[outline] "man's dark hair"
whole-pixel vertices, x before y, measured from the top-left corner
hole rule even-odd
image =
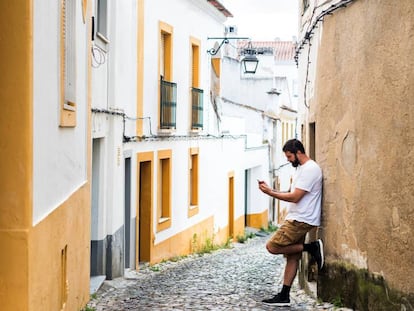
[[[300,140],[294,139],[290,139],[292,140],[288,140],[283,147],[283,152],[289,151],[290,152],[296,154],[298,150],[299,151],[304,154],[305,152],[305,150],[303,145]]]

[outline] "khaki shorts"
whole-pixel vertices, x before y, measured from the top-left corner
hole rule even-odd
[[[272,236],[269,241],[277,247],[281,247],[290,245],[295,244],[303,244],[305,240],[306,233],[316,227],[303,222],[299,222],[295,220],[285,220],[282,225]]]

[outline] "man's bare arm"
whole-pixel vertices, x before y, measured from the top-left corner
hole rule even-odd
[[[269,187],[265,182],[261,181],[259,181],[259,189],[263,192],[277,199],[289,202],[298,203],[306,193],[306,191],[301,189],[295,188],[296,189],[292,192],[280,192]]]

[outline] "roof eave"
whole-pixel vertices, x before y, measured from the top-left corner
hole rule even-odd
[[[232,13],[225,8],[219,1],[215,0],[207,0],[207,2],[214,6],[214,7],[226,17],[233,17]]]

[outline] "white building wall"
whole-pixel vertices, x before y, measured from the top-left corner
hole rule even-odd
[[[144,79],[144,117],[151,117],[152,133],[158,133],[158,97],[159,87],[157,83],[159,79],[158,59],[159,47],[158,39],[159,31],[158,25],[160,21],[168,24],[173,27],[173,77],[171,82],[177,83],[177,128],[175,133],[179,135],[188,134],[190,126],[189,122],[190,104],[189,100],[190,88],[190,36],[201,41],[200,52],[200,88],[204,90],[204,98],[205,116],[207,116],[210,104],[209,94],[208,90],[210,86],[210,56],[205,52],[215,43],[206,40],[210,36],[222,36],[224,31],[223,23],[226,18],[206,1],[157,0],[146,3],[145,12],[146,21],[145,26],[144,44],[145,48],[144,56],[145,62]],[[149,130],[145,128],[144,135],[148,134]],[[205,120],[206,125],[209,120]]]
[[[153,216],[154,244],[156,245],[213,216],[216,231],[228,226],[229,199],[228,186],[229,172],[234,175],[234,219],[243,217],[245,209],[245,171],[250,170],[252,175],[260,179],[267,174],[268,164],[267,147],[262,143],[260,126],[256,133],[261,137],[254,145],[256,149],[246,149],[247,137],[220,137],[209,135],[216,118],[210,99],[211,57],[206,51],[214,45],[214,40],[206,40],[211,36],[223,36],[225,16],[206,1],[174,0],[145,1],[144,11],[144,58],[143,115],[145,119],[143,133],[145,138],[123,143],[123,135],[136,136],[135,123],[137,104],[136,86],[137,82],[137,8],[134,0],[110,2],[109,10],[109,42],[106,62],[93,70],[92,88],[93,92],[92,108],[107,109],[104,113],[95,111],[92,115],[92,137],[102,139],[102,174],[106,180],[98,186],[105,199],[99,198],[99,221],[92,224],[97,234],[92,233],[92,239],[99,242],[111,234],[112,242],[120,237],[119,231],[124,225],[124,165],[126,156],[131,158],[131,220],[135,219],[138,205],[137,182],[137,153],[154,152]],[[159,100],[159,21],[169,24],[173,29],[173,77],[171,82],[177,83],[177,129],[166,136],[158,132]],[[158,151],[167,149],[172,151],[172,182],[171,227],[157,233],[158,175]],[[190,37],[200,40],[200,88],[204,90],[204,130],[197,134],[190,134],[191,107],[190,102]],[[189,196],[189,150],[193,147],[199,147],[199,213],[188,218]],[[250,183],[250,199],[254,202],[253,213],[261,212],[268,207],[264,197],[257,191],[257,183]],[[122,251],[119,241],[115,241],[117,254]],[[123,129],[123,113],[132,119],[127,119]],[[231,85],[225,82],[222,89]]]
[[[298,72],[294,60],[288,61],[275,61],[274,55],[257,55],[259,62],[255,75],[241,73],[240,64],[237,59],[228,57],[224,58],[223,67],[223,102],[222,106],[223,118],[222,130],[227,130],[231,133],[246,134],[248,138],[248,146],[258,146],[264,143],[269,144],[269,155],[270,163],[267,171],[258,179],[265,180],[276,187],[278,186],[283,190],[289,190],[292,172],[292,167],[287,161],[282,148],[287,139],[300,138],[300,130],[298,126],[296,114],[298,94],[297,86]],[[282,211],[287,209],[288,203],[280,201],[279,205]],[[271,198],[265,197],[270,210],[274,208]],[[274,215],[274,220],[277,221],[277,215]]]
[[[120,109],[131,116],[136,116],[136,102],[137,94],[136,90],[137,82],[137,46],[136,42],[137,38],[137,1],[131,0],[124,0],[122,1],[109,1],[110,6],[109,11],[111,16],[110,31],[110,44],[109,67],[110,73],[109,77],[110,81],[109,96],[109,107]]]
[[[87,91],[87,61],[88,53],[87,44],[90,37],[85,23],[83,23],[81,2],[76,2],[76,68],[76,113],[77,125],[72,128],[59,128],[60,118],[60,54],[60,33],[55,30],[60,29],[60,7],[59,2],[49,0],[45,1],[35,0],[33,4],[33,95],[33,152],[34,156],[33,167],[33,224],[38,223],[62,203],[87,180],[87,118],[88,114]]]
[[[214,216],[215,228],[219,229],[228,225],[228,173],[234,172],[235,182],[235,218],[240,217],[244,212],[244,206],[242,201],[244,192],[243,157],[234,157],[235,154],[244,154],[244,140],[238,139],[225,138],[220,141],[213,139],[204,139],[197,141],[158,141],[155,151],[154,158],[156,158],[158,150],[172,149],[172,203],[171,216],[172,222],[171,227],[155,234],[155,245],[182,231],[195,225],[209,217]],[[192,217],[188,218],[187,212],[189,205],[189,182],[188,178],[189,164],[188,154],[191,147],[199,147],[199,213]],[[142,152],[154,150],[154,144],[150,142],[141,142],[138,147]],[[158,204],[158,191],[155,180],[153,191],[154,207]],[[154,165],[154,177],[158,174],[159,165]],[[158,219],[154,214],[153,225],[155,229]]]

